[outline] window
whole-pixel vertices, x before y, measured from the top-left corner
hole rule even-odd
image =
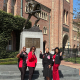
[[[12,39],[8,41],[8,46],[7,44],[6,50],[11,51],[12,49]]]
[[[76,36],[74,36],[74,40],[76,40]]]
[[[77,41],[79,41],[79,37],[77,37]]]
[[[11,3],[12,7],[11,8],[11,12],[14,16],[15,10],[15,6],[16,0],[12,0]]]
[[[69,0],[65,0],[68,2],[69,2]]]
[[[43,34],[47,34],[47,28],[45,26],[43,29]]]
[[[47,12],[46,14],[46,21],[47,19]]]
[[[40,17],[40,12],[39,14],[39,19]]]
[[[40,28],[40,25],[38,23],[37,26],[38,27]]]
[[[40,19],[41,17],[41,12],[40,14]]]
[[[45,11],[44,14],[44,19],[46,19],[45,16]]]
[[[42,11],[39,15],[40,18],[46,20],[47,20],[47,18],[48,14],[46,12]]]
[[[75,26],[73,26],[73,30],[77,32],[80,31],[78,30],[80,29]]]
[[[66,22],[68,26],[68,10],[66,13]]]
[[[68,25],[69,24],[68,21],[68,11],[65,11],[64,9],[63,14],[63,23],[64,23]]]
[[[79,33],[79,29],[78,27],[78,31]]]
[[[4,0],[3,10],[7,12],[7,4],[8,0]]]
[[[65,13],[65,25],[66,23],[66,19],[67,21],[66,16],[66,10]]]
[[[42,20],[43,18],[43,11],[42,13]]]
[[[65,24],[65,9],[63,12],[63,21]]]
[[[38,17],[39,17],[39,13],[34,14]]]

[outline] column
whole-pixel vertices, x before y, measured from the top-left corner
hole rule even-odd
[[[7,12],[10,13],[11,13],[11,1],[13,0],[8,0],[7,5]]]

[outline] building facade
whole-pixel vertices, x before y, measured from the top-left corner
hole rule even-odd
[[[56,47],[63,48],[67,48],[68,46],[68,42],[70,46],[73,47],[73,35],[72,37],[73,31],[73,24],[72,26],[73,17],[72,12],[73,14],[73,0],[36,0],[37,2],[41,4],[42,8],[41,12],[40,14],[36,14],[41,18],[40,21],[38,23],[38,27],[42,30],[43,34],[43,43],[44,49],[47,47],[51,48],[50,49],[51,51],[51,49]],[[11,13],[15,16],[16,15],[20,15],[20,16],[25,18],[26,20],[28,16],[28,14],[26,14],[26,4],[27,4],[26,0],[0,0],[0,9],[5,11],[9,13]],[[32,27],[34,23],[36,19],[37,18],[33,17],[30,19],[32,22]]]
[[[73,47],[74,45],[79,48],[80,48],[80,43],[79,45],[80,41],[80,34],[79,36],[80,30],[80,26],[75,24],[75,22],[79,23],[80,21],[77,19],[73,19],[73,28],[72,35],[73,43]]]

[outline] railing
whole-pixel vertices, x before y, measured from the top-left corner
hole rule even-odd
[[[63,50],[63,59],[66,61],[77,63],[76,61],[79,57],[80,60],[79,54],[79,51],[76,47],[75,49],[71,48],[67,48]]]

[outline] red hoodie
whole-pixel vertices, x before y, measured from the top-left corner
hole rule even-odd
[[[32,51],[28,53],[28,57],[27,66],[30,67],[35,67],[37,62],[37,58],[35,54],[32,55]]]

